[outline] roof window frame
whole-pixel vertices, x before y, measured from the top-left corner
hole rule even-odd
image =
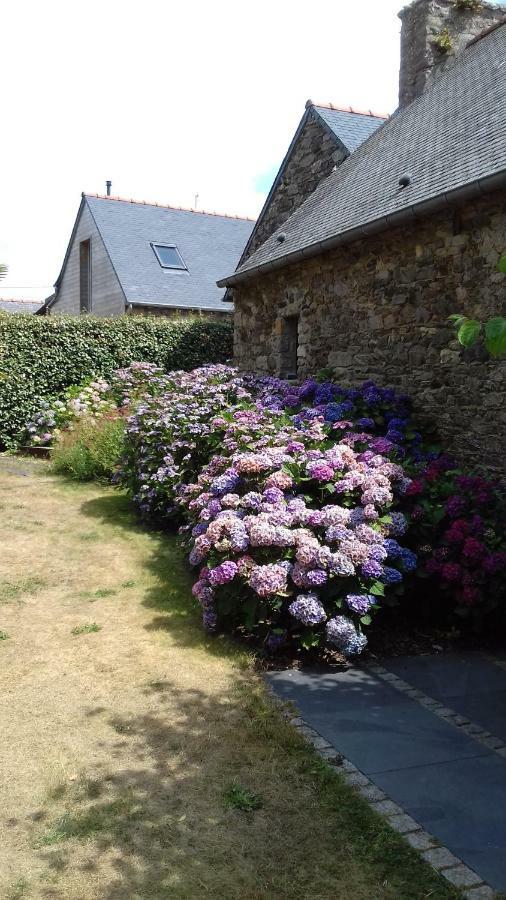
[[[177,246],[172,243],[169,244],[158,241],[151,241],[150,245],[158,261],[161,268],[174,271],[190,271]],[[163,262],[161,257],[158,252],[158,248],[171,249],[175,251],[181,261],[182,265],[170,265]]]

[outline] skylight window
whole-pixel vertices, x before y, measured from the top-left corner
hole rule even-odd
[[[187,270],[187,267],[175,245],[167,245],[155,243],[151,243],[152,248],[155,253],[160,264],[163,268],[183,270]]]

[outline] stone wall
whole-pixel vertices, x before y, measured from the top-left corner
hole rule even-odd
[[[341,148],[339,141],[325,126],[310,107],[307,112],[307,120],[303,125],[279,183],[276,187],[265,216],[261,218],[243,259],[248,258],[298,207],[315,189],[322,179],[330,173],[336,164],[340,164],[347,155]]]
[[[240,368],[278,374],[282,366],[283,319],[288,316],[299,316],[298,353],[298,377],[305,377],[328,365],[335,367],[337,380],[353,386],[370,377],[382,385],[396,387],[412,395],[424,420],[436,424],[445,446],[473,464],[506,474],[506,423],[505,386],[506,362],[488,360],[483,350],[461,351],[446,320],[454,311],[482,319],[505,311],[506,277],[497,271],[498,256],[506,249],[506,192],[502,191],[462,207],[348,245],[235,287],[235,358]]]
[[[506,8],[488,3],[481,3],[478,9],[470,10],[459,7],[458,0],[416,0],[411,5],[404,8],[399,14],[402,21],[401,42],[401,60],[399,82],[399,106],[405,106],[422,93],[429,78],[442,72],[452,63],[454,56],[463,50],[472,38],[502,19],[506,12]],[[451,44],[451,49],[448,54],[439,52],[434,43],[438,36],[447,29]]]

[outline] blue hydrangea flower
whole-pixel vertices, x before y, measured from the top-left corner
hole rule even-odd
[[[383,572],[379,579],[383,584],[387,585],[391,585],[396,584],[401,582],[403,577],[401,573],[396,569],[389,567],[384,567]]]
[[[361,633],[357,631],[353,622],[348,618],[344,616],[337,616],[327,622],[326,629],[327,640],[348,656],[360,654],[367,644],[367,638]]]

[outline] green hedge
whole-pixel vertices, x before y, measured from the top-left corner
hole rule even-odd
[[[230,321],[218,322],[203,320],[175,320],[151,317],[126,317],[108,319],[91,317],[43,317],[0,313],[0,450],[16,445],[16,437],[36,408],[40,398],[56,399],[70,385],[79,383],[93,375],[109,376],[114,369],[138,361],[153,362],[168,371],[174,369],[190,369],[208,362],[224,362],[232,356],[232,325]]]

